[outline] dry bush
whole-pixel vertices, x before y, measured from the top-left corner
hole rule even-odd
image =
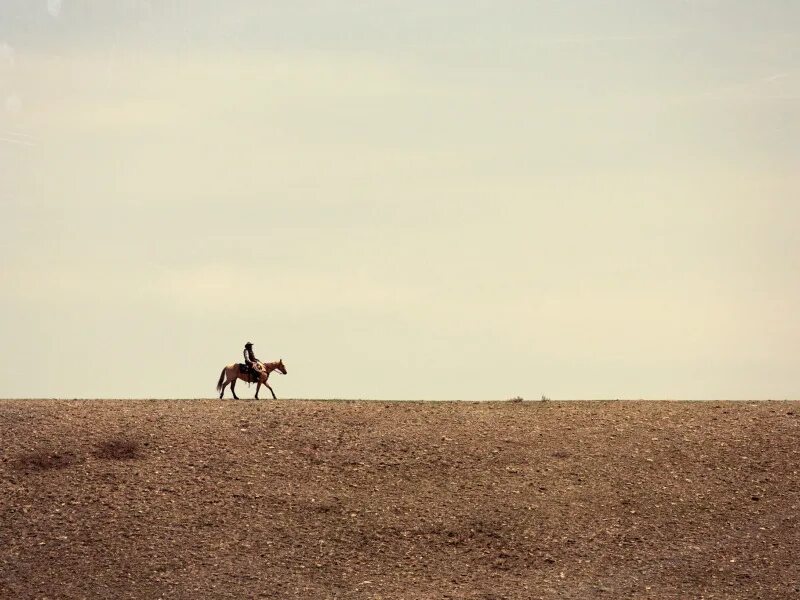
[[[28,471],[42,471],[56,469],[62,469],[78,463],[82,462],[82,458],[73,452],[69,451],[64,452],[41,449],[18,457],[14,462],[14,466],[17,470]]]
[[[115,438],[98,443],[95,456],[102,459],[127,460],[137,459],[141,457],[141,450],[139,442],[124,438]]]

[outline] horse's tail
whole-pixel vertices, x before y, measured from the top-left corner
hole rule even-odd
[[[228,368],[223,368],[221,373],[216,387],[217,391],[221,391],[223,383],[223,381],[225,377],[226,369]]]

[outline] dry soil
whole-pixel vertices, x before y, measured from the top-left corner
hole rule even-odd
[[[0,598],[178,598],[381,598],[385,599],[622,598],[800,598],[800,463],[800,403],[785,402],[524,402],[468,403],[169,400],[126,401],[3,400],[0,409]]]

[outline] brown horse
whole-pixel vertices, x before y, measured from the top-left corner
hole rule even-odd
[[[259,376],[255,377],[252,372],[243,370],[244,365],[236,364],[226,366],[222,371],[216,388],[220,393],[220,399],[222,399],[226,386],[230,383],[230,388],[235,399],[239,399],[235,392],[235,385],[237,378],[249,383],[257,383],[255,398],[258,399],[258,393],[262,384],[266,386],[273,395],[273,399],[277,399],[276,395],[271,387],[267,382],[270,373],[275,370],[280,372],[285,375],[287,371],[281,359],[277,362],[266,363],[260,362]]]

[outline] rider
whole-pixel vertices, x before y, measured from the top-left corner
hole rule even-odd
[[[250,342],[246,343],[243,352],[245,363],[252,374],[257,377],[258,375],[258,365],[260,361],[255,357],[253,350],[253,344]]]

